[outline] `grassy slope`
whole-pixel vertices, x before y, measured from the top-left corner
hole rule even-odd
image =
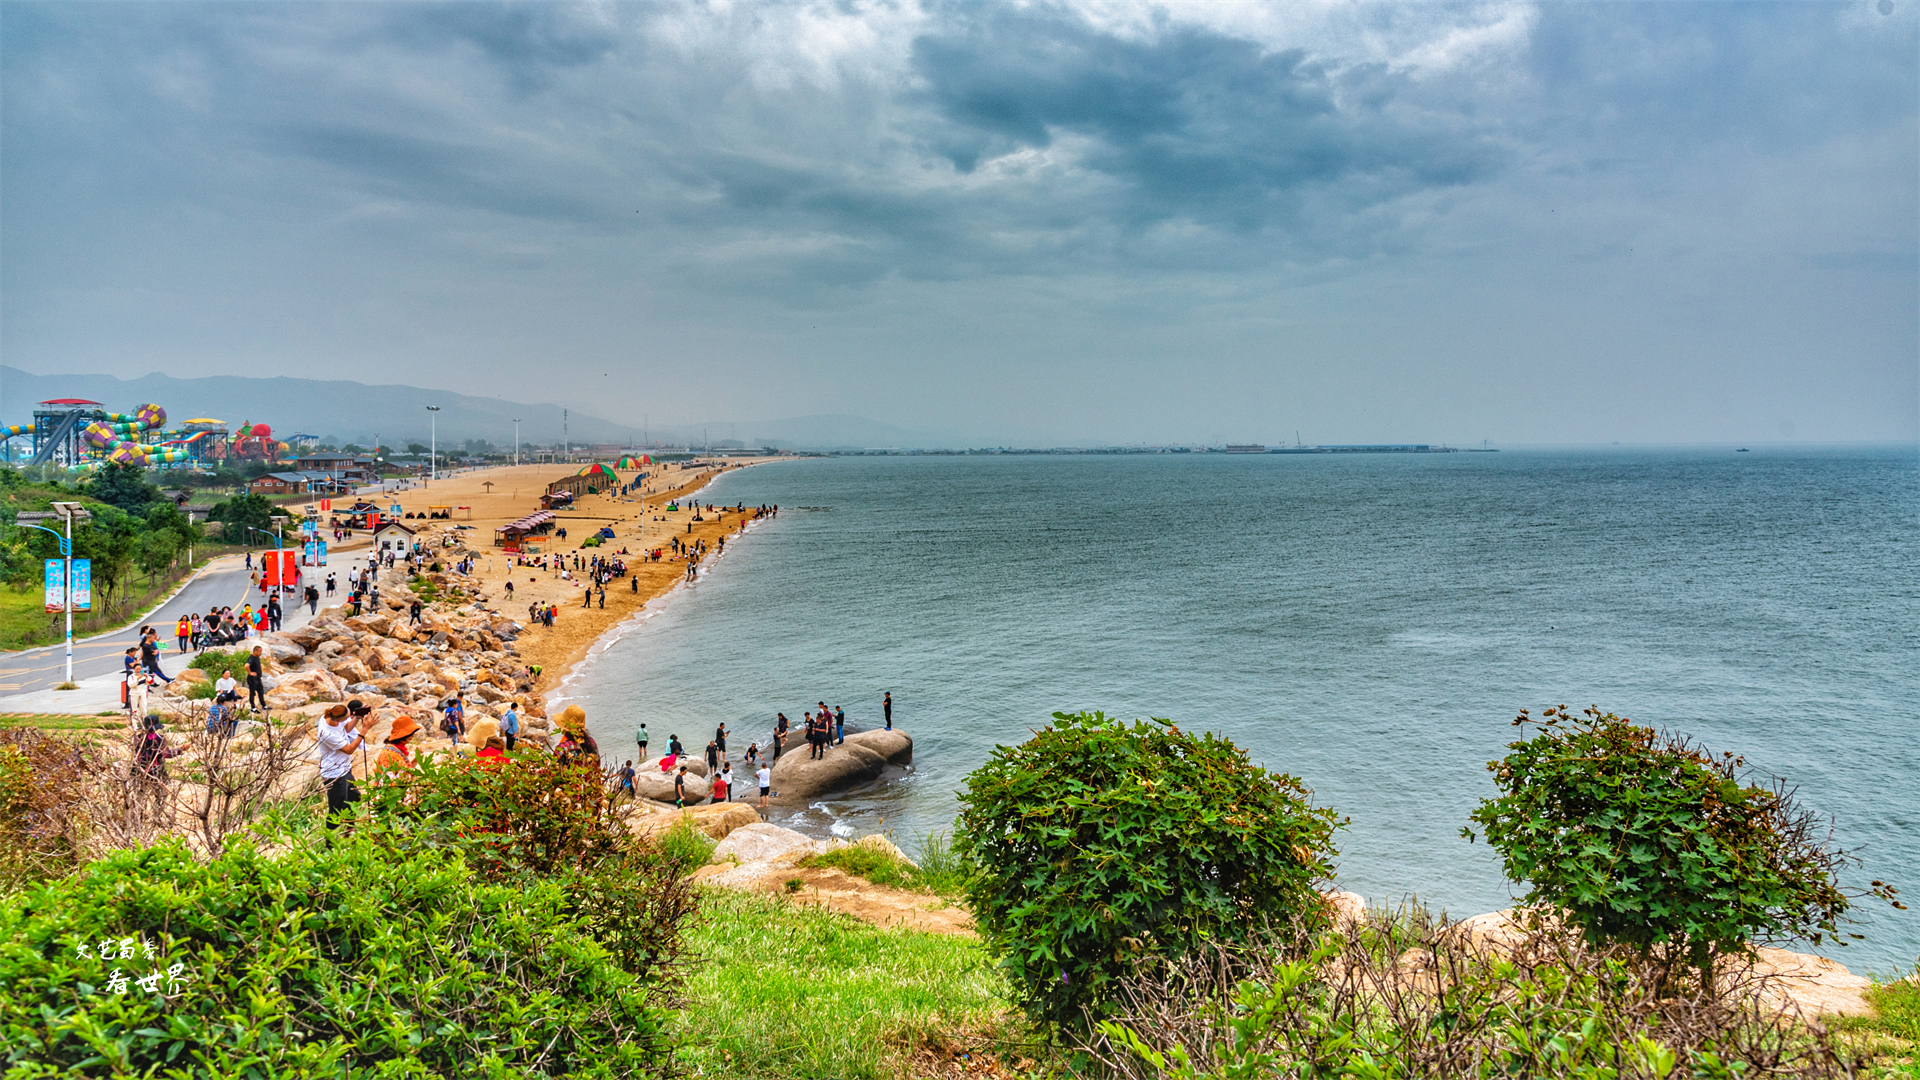
[[[1888,1080],[1920,1080],[1920,983],[1910,979],[1876,988],[1867,996],[1876,1010],[1876,1016],[1845,1019],[1837,1025],[1852,1038],[1857,1046],[1876,1055],[1875,1068],[1865,1075]]]
[[[785,1078],[874,1078],[898,1076],[901,1055],[920,1034],[942,1030],[999,1028],[1010,1021],[1005,984],[976,939],[875,927],[845,916],[775,898],[715,889],[705,893],[702,921],[691,941],[705,962],[690,979],[678,1045],[695,1075],[724,1073],[774,1080]]]

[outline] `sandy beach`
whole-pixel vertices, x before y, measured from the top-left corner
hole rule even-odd
[[[459,525],[467,547],[481,554],[474,575],[481,583],[486,604],[525,624],[530,603],[556,604],[559,612],[553,629],[530,625],[516,644],[523,660],[542,669],[534,688],[541,696],[552,689],[606,631],[685,579],[685,562],[665,558],[659,563],[639,562],[639,554],[678,536],[684,543],[704,539],[711,549],[720,537],[738,534],[752,513],[706,512],[686,502],[673,512],[666,507],[702,489],[719,474],[774,459],[744,458],[685,470],[676,463],[655,464],[645,492],[620,497],[617,492],[580,495],[572,506],[557,510],[558,525],[569,533],[564,541],[553,534],[530,543],[529,552],[544,554],[625,554],[630,576],[615,581],[607,590],[604,608],[582,606],[582,582],[561,577],[557,571],[519,565],[495,544],[496,529],[537,511],[548,484],[576,473],[581,465],[520,465],[465,472],[378,500],[400,505],[407,514],[425,512],[431,507],[452,506],[452,520],[401,521],[421,529],[423,540]],[[616,538],[582,552],[580,542],[609,525]],[[504,586],[510,577],[515,587],[510,600]],[[351,555],[366,549],[358,544],[341,553]],[[629,483],[637,472],[622,472],[621,479]]]

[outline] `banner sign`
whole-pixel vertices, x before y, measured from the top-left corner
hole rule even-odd
[[[74,559],[72,565],[72,572],[70,584],[70,594],[73,611],[89,611],[91,606],[91,584],[90,559]]]
[[[305,543],[305,554],[309,565],[323,566],[327,564],[327,541],[316,539]]]
[[[54,613],[65,611],[65,588],[64,559],[46,559],[45,564],[45,597],[46,611]]]
[[[324,498],[320,500],[320,512],[325,513],[331,512],[331,498]]]

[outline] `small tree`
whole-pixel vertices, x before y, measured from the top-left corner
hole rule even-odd
[[[1531,884],[1526,901],[1557,907],[1594,944],[1622,942],[1690,964],[1711,988],[1714,953],[1744,948],[1749,939],[1822,938],[1836,935],[1850,898],[1836,883],[1836,871],[1852,858],[1831,846],[1831,833],[1816,816],[1798,806],[1782,782],[1756,787],[1740,782],[1744,759],[1728,754],[1716,757],[1686,739],[1662,734],[1591,707],[1577,718],[1561,705],[1534,722],[1524,710],[1514,723],[1539,727],[1536,737],[1510,744],[1511,754],[1488,765],[1500,792],[1471,815],[1503,858],[1508,878]],[[1874,881],[1873,892],[1890,899],[1896,890]]]
[[[1331,810],[1313,807],[1301,781],[1253,766],[1245,752],[1220,736],[1185,732],[1158,718],[1127,725],[1097,713],[1054,714],[1055,722],[1018,747],[997,747],[987,763],[969,776],[956,829],[955,851],[974,865],[967,892],[983,938],[1008,972],[1030,1015],[1053,1024],[1076,1024],[1100,1008],[1113,983],[1146,959],[1180,955],[1209,943],[1245,941],[1271,923],[1298,922],[1311,931],[1328,917],[1315,886],[1332,875],[1333,829],[1343,824]]]
[[[249,529],[270,532],[272,506],[263,496],[246,492],[216,504],[209,510],[208,519],[225,523],[225,538],[229,543],[248,544],[255,535]]]

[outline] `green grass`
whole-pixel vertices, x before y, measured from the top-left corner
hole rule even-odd
[[[93,716],[66,714],[0,714],[0,728],[33,727],[52,732],[77,732],[126,729],[127,721],[123,713],[111,712]]]
[[[921,852],[918,866],[898,859],[882,849],[856,845],[806,857],[799,865],[818,867],[833,867],[881,886],[929,893],[950,898],[958,898],[964,894],[965,868],[952,853],[946,835],[941,833],[921,838]]]
[[[1004,981],[976,938],[876,927],[847,916],[769,896],[713,889],[703,895],[701,920],[690,936],[693,949],[705,961],[690,978],[678,1038],[686,1066],[696,1075],[728,1074],[770,1080],[890,1078],[902,1075],[901,1062],[917,1040],[947,1032],[1009,1032],[1013,1014]]]
[[[1842,1018],[1835,1023],[1862,1050],[1875,1056],[1874,1065],[1863,1075],[1884,1080],[1920,1080],[1920,984],[1911,978],[1876,987],[1866,995],[1876,1011],[1874,1016]]]

